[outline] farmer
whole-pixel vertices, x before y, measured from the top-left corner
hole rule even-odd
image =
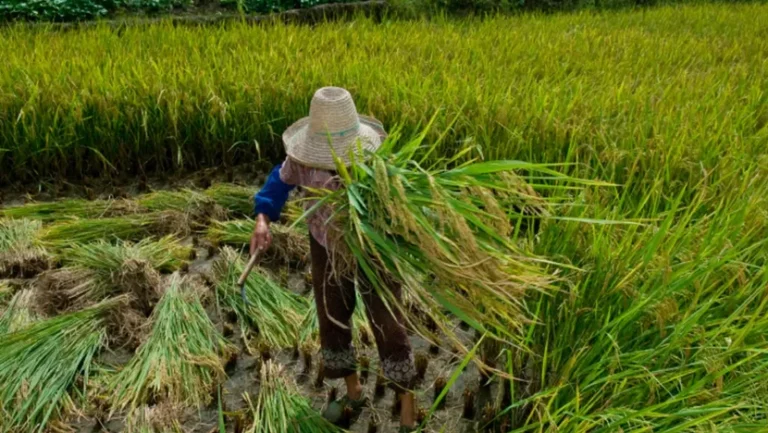
[[[377,149],[386,135],[381,123],[370,117],[359,115],[349,92],[343,88],[323,87],[314,94],[308,116],[291,125],[284,133],[283,137],[287,158],[273,169],[262,189],[255,196],[256,224],[251,238],[250,251],[252,255],[271,244],[270,223],[278,219],[289,194],[296,186],[317,189],[337,189],[342,185],[335,173],[334,154],[347,164],[360,143],[365,150],[373,151]],[[329,404],[323,414],[331,422],[338,423],[343,421],[346,406],[355,417],[367,403],[356,368],[357,360],[352,342],[351,318],[355,307],[355,284],[353,275],[338,277],[332,271],[330,259],[335,249],[343,247],[337,227],[327,221],[334,211],[326,207],[318,209],[307,220],[310,231],[310,247],[314,295],[318,314],[324,373],[327,378],[344,378],[348,393],[342,398]],[[401,396],[401,432],[413,431],[415,424],[415,405],[412,390],[416,373],[410,344],[399,310],[388,308],[362,275],[358,275],[358,289],[364,302],[367,315],[374,333],[383,373]],[[399,297],[401,288],[395,284],[388,284],[394,296]]]

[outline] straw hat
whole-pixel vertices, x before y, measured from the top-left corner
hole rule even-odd
[[[336,168],[333,157],[334,153],[349,166],[353,152],[358,150],[357,140],[359,139],[363,149],[374,152],[380,145],[386,134],[381,123],[374,118],[358,114],[351,95],[346,89],[335,87],[323,87],[315,92],[310,105],[309,116],[298,120],[283,133],[283,139],[287,155],[301,164],[315,168],[332,170]]]

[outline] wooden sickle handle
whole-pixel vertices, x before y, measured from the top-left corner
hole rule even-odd
[[[260,255],[260,250],[257,250],[255,254],[251,256],[251,257],[239,279],[237,284],[240,286],[244,285],[247,278],[250,273],[257,262]]]

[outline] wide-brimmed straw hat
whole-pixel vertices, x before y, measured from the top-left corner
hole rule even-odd
[[[310,105],[309,116],[298,120],[283,133],[283,139],[287,155],[297,162],[310,167],[332,170],[336,168],[333,156],[334,152],[346,165],[350,164],[353,154],[358,152],[358,139],[363,150],[375,151],[387,135],[381,123],[373,117],[359,115],[351,95],[346,89],[335,87],[323,87],[315,92]]]

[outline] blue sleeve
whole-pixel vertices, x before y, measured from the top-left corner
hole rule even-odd
[[[274,167],[260,191],[254,196],[254,214],[257,215],[262,213],[268,216],[271,221],[277,221],[286,202],[290,193],[296,186],[287,184],[281,180],[280,175],[281,163]]]

